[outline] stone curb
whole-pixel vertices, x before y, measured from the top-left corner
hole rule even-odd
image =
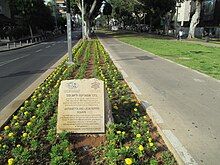
[[[58,66],[67,58],[68,54],[67,52],[64,56],[63,56],[54,64],[44,73],[38,78],[30,85],[20,94],[5,107],[4,107],[0,113],[0,127],[1,129],[4,125],[11,117],[16,111],[23,103],[26,99],[28,99],[38,86],[44,82],[45,80],[56,68]],[[81,39],[73,46],[73,49],[80,43]]]

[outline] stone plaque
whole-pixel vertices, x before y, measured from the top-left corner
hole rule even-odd
[[[57,134],[65,130],[66,131],[74,133],[105,133],[105,118],[104,105],[105,107],[104,100],[104,82],[94,78],[92,79],[86,79],[66,80],[62,81],[59,90],[58,113],[57,130]]]

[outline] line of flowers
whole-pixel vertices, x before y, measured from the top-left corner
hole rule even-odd
[[[46,163],[56,164],[60,162],[70,164],[75,164],[74,154],[70,147],[70,143],[68,140],[68,134],[65,132],[56,136],[57,105],[58,95],[58,89],[61,81],[69,78],[74,70],[78,69],[80,65],[79,59],[83,54],[84,49],[87,48],[87,42],[82,42],[73,50],[75,57],[76,62],[73,66],[69,67],[65,64],[67,60],[64,60],[46,80],[35,91],[30,98],[25,101],[23,105],[19,108],[15,114],[8,123],[1,131],[0,138],[0,164],[18,164]]]

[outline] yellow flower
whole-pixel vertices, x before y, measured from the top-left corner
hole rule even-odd
[[[35,119],[36,117],[37,116],[32,116],[32,119]]]
[[[8,130],[10,127],[9,126],[5,126],[4,129],[4,130]]]
[[[125,135],[125,131],[123,131],[122,134]]]
[[[13,119],[16,120],[18,119],[18,116],[13,116]]]
[[[134,110],[136,113],[137,109],[137,108],[135,108]]]
[[[28,121],[27,126],[29,126],[33,123],[29,122]]]
[[[17,122],[16,121],[15,126],[18,126],[20,124]]]
[[[134,105],[138,107],[139,105],[139,103],[137,103]]]
[[[151,148],[154,144],[152,142],[149,143],[149,144]]]
[[[25,117],[26,116],[29,114],[26,110],[24,113]]]
[[[118,110],[118,107],[115,105],[113,108],[117,110]]]
[[[125,161],[126,165],[131,165],[133,162],[131,158],[126,158]]]
[[[144,119],[148,118],[146,117],[148,116],[143,116]]]
[[[39,104],[37,104],[38,109],[41,105]]]
[[[13,137],[14,134],[11,132],[8,134],[9,137]]]
[[[26,99],[25,104],[28,104],[28,100],[27,101]]]
[[[37,101],[37,98],[32,99],[35,101]]]
[[[20,147],[22,145],[19,144],[15,147]]]
[[[117,134],[121,134],[121,131],[117,131]]]
[[[133,119],[133,123],[136,123],[138,121],[134,120]]]
[[[22,137],[23,135],[23,138],[25,138],[29,135],[27,133],[23,133]]]
[[[129,146],[125,146],[126,150],[127,149],[131,148]]]
[[[38,97],[41,97],[42,96],[41,92],[39,95],[38,93]]]
[[[152,142],[152,138],[148,138],[148,141],[151,142]]]
[[[145,148],[141,145],[139,145],[138,149],[141,151],[145,150],[143,149]]]
[[[13,165],[14,163],[14,158],[10,158],[9,160],[8,158],[8,165]]]
[[[139,138],[141,137],[141,134],[137,134],[136,137]]]
[[[147,131],[147,134],[149,134],[149,131]]]

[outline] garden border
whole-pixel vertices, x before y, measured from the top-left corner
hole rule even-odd
[[[25,100],[29,98],[37,87],[44,82],[47,77],[54,71],[56,67],[60,65],[65,59],[66,58],[68,53],[66,53],[54,64],[46,71],[39,77],[30,85],[21,93],[5,107],[4,107],[0,113],[0,127],[1,129],[4,125],[16,111],[23,103]],[[71,48],[74,49],[81,41],[81,39],[79,39],[79,41]]]

